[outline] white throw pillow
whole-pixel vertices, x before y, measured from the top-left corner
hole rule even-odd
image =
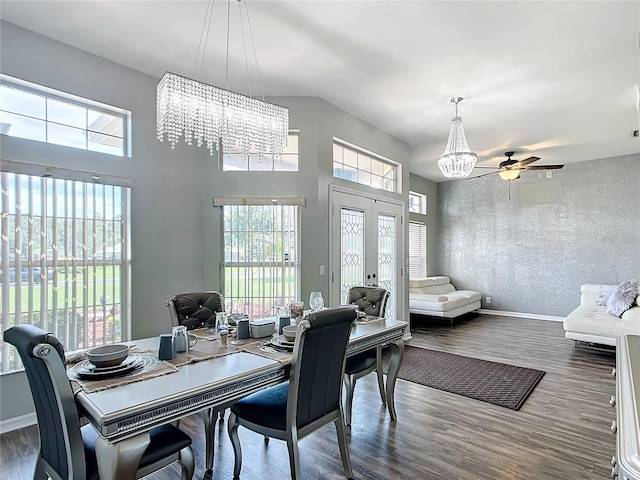
[[[606,306],[609,298],[616,289],[618,287],[610,285],[600,285],[600,294],[598,298],[595,303],[598,306]]]
[[[638,295],[638,284],[637,280],[630,280],[621,283],[611,295],[607,301],[607,307],[606,312],[619,317],[627,310],[631,307]]]

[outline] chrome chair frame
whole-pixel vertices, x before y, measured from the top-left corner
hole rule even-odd
[[[56,337],[32,325],[25,324],[12,327],[4,333],[4,340],[15,346],[23,362],[36,409],[40,446],[33,476],[34,480],[45,480],[49,478],[56,480],[78,480],[97,479],[99,474],[97,465],[89,455],[87,448],[94,448],[96,457],[100,455],[97,442],[98,435],[91,425],[81,427],[79,414],[70,382],[64,364],[64,349]],[[137,477],[146,476],[175,462],[181,463],[181,480],[192,480],[195,468],[195,459],[189,437],[181,431],[182,445],[188,441],[188,445],[155,461],[137,469]],[[150,433],[152,445],[156,430],[166,440],[173,437],[174,426],[162,426],[152,429]],[[146,452],[140,452],[144,463]]]
[[[357,355],[349,361],[356,362],[361,359],[363,364],[372,363],[367,367],[350,371],[348,361],[344,377],[346,396],[344,410],[345,425],[350,426],[352,421],[352,409],[354,392],[357,380],[364,377],[372,372],[376,371],[380,396],[383,404],[386,404],[386,397],[382,365],[382,347],[378,346],[374,351],[367,351]],[[380,287],[364,286],[356,286],[350,288],[347,294],[347,303],[351,305],[358,305],[359,309],[368,314],[366,302],[362,302],[354,303],[354,292],[366,292],[383,291],[379,304],[374,306],[378,316],[383,317],[385,316],[387,302],[390,295],[389,291]],[[375,360],[372,358],[375,354]]]
[[[268,395],[267,390],[282,387],[278,385],[252,395],[232,405],[228,423],[228,431],[235,454],[234,479],[239,479],[242,463],[242,452],[237,430],[240,425],[266,436],[286,441],[289,454],[289,460],[292,480],[301,480],[298,441],[330,422],[335,424],[344,473],[348,479],[353,477],[348,448],[341,404],[344,369],[347,349],[351,327],[356,318],[356,312],[351,308],[338,307],[313,313],[307,319],[302,321],[297,331],[291,366],[291,370],[286,401],[286,416],[283,429],[250,421],[236,414],[243,409],[237,406],[246,401],[244,408],[251,409],[252,396]],[[318,362],[325,362],[326,370],[321,373],[317,368]],[[324,398],[318,395],[313,396],[314,387],[325,393]],[[332,341],[327,341],[330,335]]]

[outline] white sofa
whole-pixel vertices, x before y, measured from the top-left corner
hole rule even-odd
[[[409,313],[447,318],[452,320],[463,314],[477,310],[481,307],[481,295],[479,292],[463,290],[456,290],[454,286],[450,283],[449,277],[443,276],[435,276],[411,280],[409,281]]]
[[[616,346],[617,337],[627,335],[640,335],[640,297],[637,297],[631,308],[623,313],[621,318],[606,312],[606,306],[599,306],[595,304],[600,294],[600,284],[582,284],[580,305],[567,316],[563,323],[566,338],[578,341]],[[615,288],[615,285],[609,286]]]

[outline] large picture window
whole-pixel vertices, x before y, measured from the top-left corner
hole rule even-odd
[[[123,331],[128,322],[128,241],[129,231],[128,216],[129,188],[97,183],[97,177],[90,181],[81,181],[55,178],[55,170],[51,178],[13,173],[1,172],[2,199],[0,281],[2,300],[0,323],[2,332],[18,324],[33,324],[56,335],[68,351],[127,340],[128,333]],[[20,367],[20,361],[8,344],[2,342],[1,371],[6,372]]]
[[[224,254],[224,286],[225,308],[227,312],[244,313],[251,318],[259,318],[273,315],[275,306],[286,305],[300,296],[299,243],[300,205],[223,205]]]

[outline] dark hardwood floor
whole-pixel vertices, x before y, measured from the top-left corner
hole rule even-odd
[[[483,315],[458,322],[451,327],[447,324],[421,322],[409,344],[546,371],[545,376],[518,412],[404,381],[398,380],[395,394],[398,422],[392,422],[380,401],[374,374],[363,378],[356,387],[353,424],[349,434],[350,453],[355,479],[458,479],[462,480],[549,479],[607,479],[611,468],[609,462],[615,448],[615,439],[609,429],[615,413],[608,402],[615,389],[615,381],[611,374],[616,361],[613,353],[575,347],[573,342],[565,339],[561,323],[526,319]],[[286,445],[276,439],[264,444],[263,437],[241,428],[240,435],[244,456],[242,479],[289,479]],[[303,479],[344,479],[333,424],[299,442]],[[0,436],[0,478],[7,480],[31,478],[38,439],[35,426]],[[223,419],[216,434],[215,464],[212,476],[205,476],[203,426],[198,416],[182,420],[181,425],[193,438],[197,466],[195,479],[232,479],[233,454]],[[170,467],[148,478],[159,480],[179,478],[177,467]]]

